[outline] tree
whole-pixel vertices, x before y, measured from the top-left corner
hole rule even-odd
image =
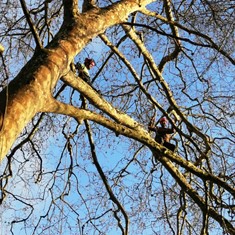
[[[1,23],[1,42],[5,49],[2,54],[0,106],[1,182],[2,232],[17,234],[47,234],[160,234],[195,234],[234,234],[234,136],[234,37],[234,3],[230,1],[180,1],[176,2],[147,0],[97,1],[84,0],[82,8],[76,0],[52,1],[13,2],[6,0],[1,6],[3,19]],[[151,118],[165,116],[176,131],[174,138],[178,150],[174,153],[157,143],[147,127]],[[96,68],[92,71],[93,85],[91,86],[80,78],[73,69],[74,60],[86,57],[96,57]]]

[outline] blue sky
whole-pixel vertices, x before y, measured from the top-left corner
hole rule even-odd
[[[65,122],[69,123],[66,130],[68,134],[74,130],[75,123],[71,118],[67,119],[60,116],[54,119],[55,124],[50,127],[40,126],[41,130],[34,136],[35,140],[40,140],[40,133],[44,134],[43,138],[48,140],[39,144],[38,148],[46,151],[42,153],[43,159],[43,174],[42,181],[35,185],[34,182],[38,175],[39,165],[39,158],[30,156],[33,152],[28,144],[25,157],[17,151],[18,161],[14,163],[13,168],[19,167],[21,175],[15,175],[11,180],[10,188],[14,186],[14,191],[20,199],[27,196],[33,197],[38,190],[40,185],[44,186],[39,193],[46,198],[43,203],[39,197],[35,204],[32,219],[32,224],[27,224],[28,228],[38,221],[39,217],[46,214],[52,199],[56,202],[52,206],[56,211],[57,218],[50,212],[45,220],[44,217],[40,226],[47,226],[48,219],[58,225],[58,229],[69,235],[69,227],[66,221],[70,222],[74,228],[79,228],[76,213],[69,213],[70,209],[58,199],[67,182],[68,168],[72,162],[66,148],[64,152],[64,138],[61,133],[56,135]],[[152,166],[151,153],[144,148],[137,156],[137,160],[142,163],[134,162],[127,169],[127,177],[117,177],[119,172],[133,157],[140,145],[128,140],[123,136],[116,137],[114,133],[107,131],[92,124],[97,153],[99,161],[111,183],[116,179],[122,180],[122,184],[113,187],[116,195],[120,197],[120,201],[125,203],[126,209],[131,218],[135,216],[138,220],[147,217],[144,235],[152,235],[150,228],[156,218],[156,213],[148,213],[149,208],[153,208],[153,211],[160,212],[164,209],[154,198],[158,193],[158,188],[161,183],[161,167],[153,174],[149,174]],[[86,205],[81,200],[85,200],[90,207],[92,216],[99,216],[112,206],[107,194],[91,159],[91,155],[86,143],[81,141],[80,137],[84,130],[84,125],[79,128],[79,135],[72,140],[74,156],[73,160],[75,176],[71,176],[72,185],[69,196],[64,196],[65,200],[69,200],[82,220],[81,225],[89,219]],[[183,111],[187,111],[190,106],[198,105],[190,109],[196,118],[188,118],[194,124],[204,129],[208,135],[218,135],[218,131],[224,135],[231,134],[218,126],[210,127],[211,123],[208,118],[206,124],[200,121],[201,107],[196,100],[189,100],[194,98],[203,99],[200,93],[202,88],[206,89],[206,83],[199,81],[197,75],[191,66],[193,62],[200,71],[202,75],[210,61],[205,62],[200,60],[195,61],[180,61],[180,57],[177,65],[187,83],[186,89],[190,97],[184,96],[182,99],[182,82],[179,78],[179,70],[175,69],[176,63],[171,63],[166,67],[165,78],[174,89],[174,94]],[[230,87],[229,95],[234,93],[234,71],[223,71],[219,74],[214,75],[217,64],[213,64],[204,79],[208,79],[215,88],[215,92],[223,92]],[[106,85],[110,87],[116,85],[120,82],[127,82],[128,74],[119,60],[113,67],[107,65],[107,72],[99,76],[94,84],[100,87]],[[91,72],[92,77],[97,72],[102,61],[102,57],[107,51],[100,39],[96,38],[75,58],[75,62],[82,61],[88,56],[94,58],[97,65]],[[29,214],[31,208],[15,201],[9,196],[12,202],[7,205],[8,213],[2,213],[6,211],[4,206],[0,208],[2,216],[1,227],[2,233],[9,230],[8,222],[13,215],[17,217],[20,213],[10,210],[11,206],[20,210],[25,209],[25,217]],[[130,98],[130,103],[126,104],[128,114],[146,126],[148,113],[144,107],[134,110],[133,106],[134,98]],[[176,187],[171,177],[162,179],[168,191]],[[168,108],[168,103],[161,98],[158,90],[153,90],[153,95]],[[24,235],[28,232],[22,228],[24,223],[20,223],[15,229],[16,233]],[[191,50],[196,55],[202,53],[185,42],[187,54]],[[155,221],[157,231],[162,229],[162,235],[168,226]],[[215,112],[220,111],[213,106],[209,108],[211,104],[207,103],[203,107],[206,111]],[[135,58],[133,64],[138,71],[142,70],[138,65],[142,62],[142,58]],[[158,63],[161,44],[159,44],[154,53],[155,59]],[[121,97],[115,97],[112,101],[118,108],[121,103]],[[153,198],[148,205],[145,201],[147,193],[153,193]],[[121,230],[114,229],[105,235],[119,235]],[[62,160],[57,174],[50,172],[55,170],[61,156]],[[121,50],[132,53],[132,48],[126,48],[124,44]],[[67,89],[64,94],[67,101],[71,90]],[[75,94],[74,100],[79,103],[79,94]],[[135,202],[136,208],[132,208],[131,200]],[[106,216],[107,221],[112,214],[110,211]],[[1,171],[5,168],[4,161],[0,167]],[[139,207],[146,208],[138,214]],[[149,79],[147,71],[143,79]],[[27,163],[23,166],[22,162],[26,157]],[[35,186],[28,188],[29,181]],[[136,229],[139,224],[130,224]],[[233,156],[225,160],[232,162]],[[212,93],[208,94],[216,97],[217,93]],[[168,41],[167,46],[171,47],[172,43]],[[227,149],[229,145],[225,145],[221,148]],[[172,198],[172,204],[178,201]],[[113,218],[112,223],[117,226],[116,222]],[[234,122],[230,128],[234,130]],[[161,43],[166,43],[162,37]],[[137,98],[138,92],[133,93]],[[53,183],[55,188],[50,190]],[[51,228],[47,228],[48,235]],[[225,117],[230,120],[234,117]],[[112,69],[119,71],[113,73]],[[151,42],[148,46],[153,47]],[[147,172],[145,176],[142,172]],[[97,224],[102,221],[97,220]],[[64,214],[68,217],[63,218]],[[49,117],[46,122],[50,121]]]

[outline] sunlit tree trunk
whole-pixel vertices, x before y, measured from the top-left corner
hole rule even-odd
[[[4,16],[1,22],[1,43],[6,49],[0,48],[1,61],[0,76],[0,205],[6,208],[6,213],[2,213],[3,228],[7,227],[12,234],[18,234],[18,229],[28,234],[35,233],[77,233],[81,234],[90,233],[111,233],[116,228],[124,235],[130,234],[161,233],[171,234],[212,233],[218,229],[221,233],[234,234],[234,198],[235,194],[234,169],[234,100],[232,67],[235,63],[233,56],[234,7],[231,1],[182,1],[124,0],[118,1],[72,0],[54,1],[48,0],[28,1],[24,0],[14,1],[7,0],[0,3]],[[90,72],[92,84],[88,83],[78,76],[74,64],[83,61],[84,57],[93,58],[97,63]],[[158,142],[159,128],[162,117],[166,118],[168,132],[160,138],[176,147],[174,152]],[[9,8],[14,9],[11,14],[7,14]],[[79,12],[78,2],[83,11]]]
[[[69,72],[71,63],[75,55],[80,52],[85,45],[94,37],[100,34],[107,28],[118,23],[124,21],[129,14],[135,11],[140,10],[148,4],[152,2],[152,0],[135,1],[131,0],[124,0],[105,9],[92,9],[80,15],[77,10],[77,4],[72,1],[65,1],[64,14],[64,21],[60,30],[51,43],[44,48],[37,48],[34,56],[25,66],[14,80],[0,93],[1,106],[0,112],[1,132],[0,139],[1,145],[0,153],[1,159],[5,156],[18,136],[29,121],[33,118],[36,113],[45,111],[50,112],[51,107],[50,102],[52,98],[52,92],[58,80]]]

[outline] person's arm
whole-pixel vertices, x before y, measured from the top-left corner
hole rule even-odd
[[[156,114],[154,114],[150,120],[150,121],[148,125],[148,130],[151,131],[156,131],[157,129],[156,125],[155,124],[155,118]]]
[[[148,129],[151,131],[157,131],[158,129],[159,128],[154,125],[150,123],[148,126]]]
[[[151,131],[156,131],[156,127],[148,126],[148,129]]]

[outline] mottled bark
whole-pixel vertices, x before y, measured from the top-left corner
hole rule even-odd
[[[70,64],[76,54],[78,54],[87,43],[93,38],[101,33],[110,26],[123,22],[129,14],[135,11],[140,10],[148,4],[152,2],[152,0],[135,1],[131,0],[125,0],[104,9],[93,9],[83,14],[78,14],[75,9],[72,14],[68,14],[65,10],[65,20],[60,30],[51,43],[46,48],[38,50],[29,62],[25,66],[14,80],[9,84],[7,88],[0,93],[0,117],[1,131],[0,140],[1,144],[0,153],[1,160],[7,153],[16,139],[23,129],[36,113],[45,111],[50,112],[51,107],[50,102],[52,91],[59,79],[68,73],[70,68]]]

